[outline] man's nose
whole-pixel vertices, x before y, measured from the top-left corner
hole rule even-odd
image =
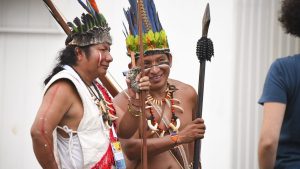
[[[106,59],[108,62],[112,62],[113,60],[113,58],[110,52],[108,53],[107,54]]]
[[[152,65],[150,69],[151,72],[157,72],[161,69],[160,68],[157,64],[153,65]]]

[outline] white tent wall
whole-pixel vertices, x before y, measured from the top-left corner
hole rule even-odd
[[[46,9],[42,1],[32,0],[0,0],[0,7],[0,75],[0,151],[0,169],[11,169],[24,168],[28,169],[41,168],[34,156],[30,135],[30,128],[33,121],[42,97],[43,80],[47,75],[54,63],[54,58],[59,49],[63,46],[64,35],[57,26],[52,17]]]
[[[232,169],[249,169],[258,168],[258,160],[257,155],[259,134],[262,118],[262,107],[257,102],[262,92],[264,81],[268,70],[271,64],[276,58],[288,55],[299,53],[299,40],[285,34],[278,20],[278,16],[280,12],[281,0],[236,0],[234,9],[236,10],[235,21],[236,36],[235,43],[235,57],[234,84],[233,98],[232,103],[233,110],[232,127],[233,127],[231,131],[233,134],[231,145],[232,145],[231,159],[232,163]]]
[[[201,36],[201,29],[202,17],[206,3],[210,2],[211,14],[211,22],[208,36],[213,40],[215,49],[215,56],[212,61],[207,63],[204,98],[203,116],[207,126],[205,138],[202,142],[202,158],[203,168],[216,169],[250,169],[257,168],[257,143],[261,118],[261,109],[257,104],[257,100],[260,95],[263,83],[268,67],[275,58],[299,51],[299,41],[283,34],[277,19],[279,0],[230,0],[224,1],[212,0],[208,1],[198,0],[183,1],[179,0],[155,0],[162,24],[168,35],[169,43],[173,56],[172,72],[170,76],[190,84],[196,89],[198,88],[199,61],[195,55],[196,42]],[[65,35],[49,13],[41,0],[0,0],[0,154],[0,169],[9,168],[15,169],[20,168],[32,169],[40,167],[33,153],[30,135],[30,128],[41,101],[43,88],[43,81],[54,65],[59,50],[63,48]],[[122,22],[126,24],[122,9],[129,6],[127,0],[98,0],[100,7],[110,26],[113,39],[112,53],[114,60],[110,67],[110,73],[117,79],[121,86],[126,87],[121,72],[127,69],[128,58],[125,53],[125,41]],[[63,11],[69,13],[75,11]]]

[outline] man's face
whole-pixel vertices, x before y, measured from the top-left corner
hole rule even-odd
[[[106,73],[110,63],[111,61],[112,63],[113,59],[110,53],[110,45],[109,45],[105,43],[103,44],[92,45],[89,50],[88,62],[88,66],[93,69],[93,71],[97,70],[98,76],[104,76]],[[95,73],[97,72],[93,72]]]
[[[149,76],[150,81],[151,85],[151,89],[158,89],[165,86],[166,83],[170,72],[171,58],[171,56],[168,57],[166,54],[156,54],[154,55],[149,55],[144,57],[144,61],[145,75]]]

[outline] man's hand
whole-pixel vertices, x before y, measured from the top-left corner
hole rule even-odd
[[[197,139],[202,139],[204,136],[205,131],[206,127],[205,128],[204,120],[201,118],[197,118],[189,124],[182,130],[178,133],[178,135],[179,137],[177,142],[180,144],[190,143],[191,142]]]
[[[128,93],[130,97],[136,99],[137,94],[142,90],[143,91],[149,91],[150,89],[150,83],[149,78],[150,77],[146,76],[141,77],[141,72],[134,77],[130,77],[130,73],[129,75],[127,75],[126,81],[128,88]]]

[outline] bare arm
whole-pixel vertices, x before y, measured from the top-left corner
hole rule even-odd
[[[275,164],[277,150],[279,137],[283,119],[286,107],[286,105],[281,103],[269,102],[271,103],[264,103],[264,113],[263,120],[260,137],[259,142],[259,148],[258,152],[259,158],[259,165],[260,169],[273,169]]]
[[[172,141],[169,135],[161,138],[153,138],[147,139],[147,148],[148,156],[150,157],[166,151],[174,147],[175,146],[175,142]],[[121,139],[122,145],[125,153],[129,160],[139,160],[141,157],[141,151],[142,139],[140,139],[138,138],[138,134],[136,133],[132,138],[128,139]]]
[[[167,135],[163,137],[157,138],[148,138],[147,141],[147,146],[148,154],[150,157],[166,151],[169,150],[175,146],[180,144],[193,143],[194,140],[199,138],[203,138],[204,137],[205,129],[204,121],[201,119],[196,119],[188,125],[182,130],[178,133],[178,138],[177,142],[172,141],[171,136]],[[141,153],[140,155],[141,151],[142,139],[139,139],[137,132],[132,138],[128,139],[122,139],[122,145],[124,149],[125,153],[130,160],[135,160],[140,159]]]
[[[191,103],[193,108],[192,109],[192,118],[193,120],[196,119],[196,115],[197,107],[198,106],[197,103],[198,96],[195,90],[193,90],[195,89],[191,87],[190,90],[188,90],[190,94],[189,94],[191,97],[189,99]],[[194,155],[194,146],[195,142],[194,141],[190,143],[189,142],[188,149],[189,147],[189,152],[191,152],[187,155],[189,155],[188,157],[190,161],[193,161]],[[199,160],[201,160],[200,158]]]
[[[131,137],[137,130],[139,126],[140,118],[139,116],[135,116],[128,111],[128,104],[129,102],[127,96],[123,93],[118,94],[113,100],[116,113],[118,117],[117,122],[117,132],[119,137],[124,138],[126,139]]]
[[[116,110],[116,113],[119,118],[117,120],[117,132],[119,137],[124,138],[130,138],[137,130],[139,128],[140,116],[135,116],[135,114],[139,115],[141,114],[140,109],[141,105],[141,101],[137,99],[135,99],[137,94],[130,86],[128,79],[127,80],[128,89],[117,95],[113,100],[114,106]],[[145,76],[140,79],[139,80],[139,84],[140,90],[144,91],[147,93],[150,87],[149,76]],[[132,108],[128,109],[128,105],[130,103],[130,107]],[[135,110],[140,110],[138,111]]]
[[[58,81],[49,88],[45,94],[41,105],[38,111],[34,122],[31,128],[31,134],[34,152],[38,161],[43,168],[54,169],[58,168],[54,157],[53,148],[53,140],[52,133],[63,117],[65,112],[67,112],[71,104],[70,99],[66,98],[70,98],[72,90],[69,83],[65,81]]]

